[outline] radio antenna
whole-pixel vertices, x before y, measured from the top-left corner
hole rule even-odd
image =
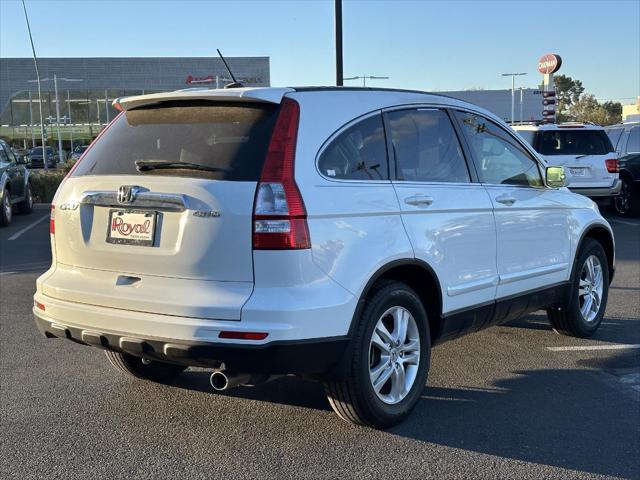
[[[226,69],[230,76],[232,80],[232,83],[227,84],[223,87],[226,88],[241,88],[245,86],[242,83],[238,82],[236,78],[230,68],[227,62],[222,54],[219,49],[216,49],[219,56],[223,62]]]

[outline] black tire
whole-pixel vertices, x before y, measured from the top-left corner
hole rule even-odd
[[[161,382],[172,380],[183,372],[188,367],[184,366],[155,361],[151,361],[147,364],[144,363],[142,358],[125,353],[116,352],[107,350],[105,353],[111,365],[120,371],[128,375],[139,379],[150,380]]]
[[[606,254],[601,244],[593,239],[587,238],[578,254],[571,280],[571,292],[569,305],[565,308],[553,308],[547,310],[547,315],[553,328],[557,333],[569,336],[585,338],[594,334],[599,327],[605,312],[608,298],[609,278],[609,269]],[[591,321],[586,321],[581,312],[581,306],[583,302],[579,293],[581,276],[583,276],[583,268],[587,259],[592,256],[596,256],[601,266],[603,287],[599,308],[595,316]]]
[[[408,416],[419,400],[425,386],[429,369],[431,344],[426,311],[419,298],[413,290],[406,285],[396,281],[385,280],[377,282],[368,298],[357,323],[349,352],[345,374],[340,380],[325,381],[325,390],[330,404],[337,415],[344,420],[352,423],[379,428],[387,428],[400,422]],[[370,342],[377,323],[389,309],[398,306],[408,310],[413,317],[419,333],[420,353],[415,380],[403,399],[394,404],[385,403],[377,396],[370,379],[370,363],[371,359]]]
[[[6,187],[3,192],[2,199],[0,206],[0,226],[7,226],[11,224],[12,218],[12,207],[10,193]]]
[[[31,188],[30,183],[27,183],[24,194],[24,200],[18,204],[19,211],[24,214],[28,214],[32,213],[33,209],[33,197]]]
[[[612,199],[611,207],[616,214],[623,217],[632,217],[640,215],[640,189],[634,187],[634,182],[629,176],[625,175],[621,177],[622,187],[620,194]]]

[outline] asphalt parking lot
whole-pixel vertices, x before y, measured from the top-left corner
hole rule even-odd
[[[212,393],[205,370],[190,370],[171,386],[130,380],[112,369],[101,351],[64,341],[41,338],[30,316],[36,277],[49,266],[47,209],[36,209],[31,216],[16,216],[13,226],[0,230],[0,420],[0,475],[4,478],[94,478],[98,477],[173,478],[390,478],[594,478],[609,477],[640,478],[640,330],[640,219],[611,220],[617,240],[617,270],[604,323],[593,338],[585,340],[555,335],[541,312],[434,348],[430,377],[422,399],[410,420],[386,432],[356,427],[344,422],[332,413],[320,385],[288,377],[257,387],[242,387],[225,394]]]

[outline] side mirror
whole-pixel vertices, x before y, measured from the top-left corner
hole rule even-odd
[[[563,166],[550,166],[546,168],[546,182],[547,186],[554,188],[559,188],[567,186],[565,170]]]

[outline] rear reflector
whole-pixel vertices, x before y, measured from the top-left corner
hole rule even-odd
[[[290,98],[284,98],[269,146],[261,177],[257,187],[254,203],[253,222],[253,249],[280,250],[303,249],[310,248],[310,243],[305,206],[294,177],[294,167],[299,117],[299,104]]]
[[[604,161],[608,172],[611,173],[619,173],[619,163],[617,159],[608,159]]]
[[[224,339],[252,340],[261,340],[265,339],[269,334],[265,332],[245,332],[223,331],[219,332],[219,338]]]
[[[35,300],[34,301],[34,306],[39,309],[44,311],[46,310],[45,305]]]
[[[50,228],[50,234],[55,234],[55,205],[51,204],[50,220],[49,224]]]

